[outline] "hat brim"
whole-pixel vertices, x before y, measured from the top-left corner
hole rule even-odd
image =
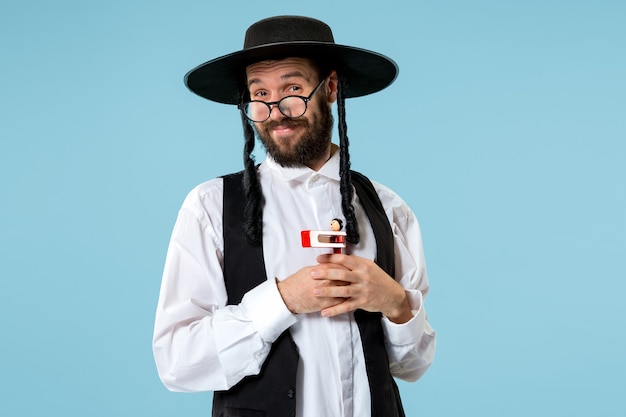
[[[213,101],[226,104],[239,104],[241,91],[244,85],[246,67],[259,61],[289,57],[305,57],[325,63],[342,74],[346,81],[344,94],[346,98],[358,97],[377,92],[392,84],[398,73],[398,67],[393,60],[381,54],[368,50],[325,42],[291,42],[268,44],[243,50],[217,58],[202,64],[185,74],[185,84],[191,91],[200,96]]]

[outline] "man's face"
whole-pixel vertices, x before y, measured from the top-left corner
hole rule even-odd
[[[336,98],[336,76],[330,76],[308,102],[307,109],[303,116],[289,119],[281,113],[276,106],[272,107],[270,118],[264,122],[254,123],[254,127],[268,154],[282,166],[289,167],[305,165],[318,170],[330,156],[330,147],[333,121],[331,107]],[[247,84],[251,99],[272,102],[277,101],[286,96],[293,95],[308,97],[321,80],[317,70],[308,59],[300,58],[288,58],[282,60],[264,61],[250,65],[247,69]]]

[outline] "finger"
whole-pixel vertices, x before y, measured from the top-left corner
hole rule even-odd
[[[321,315],[324,317],[331,317],[350,312],[358,308],[355,303],[351,300],[346,300],[346,301],[325,309],[321,310]]]
[[[353,282],[354,280],[353,274],[350,271],[343,268],[339,268],[327,267],[321,265],[316,267],[311,270],[311,278],[318,280],[324,280],[333,281],[335,284],[340,281],[345,282]]]
[[[313,268],[324,269],[332,269],[351,270],[340,264],[335,263],[331,263],[325,262],[327,263],[321,263],[315,266],[311,267],[313,270]]]
[[[357,260],[358,258],[354,256],[342,254],[325,254],[317,256],[317,262],[321,264],[325,264],[326,263],[330,264],[341,265],[348,269],[354,269],[358,265]]]
[[[349,285],[341,285],[339,286],[328,286],[318,287],[314,289],[313,293],[316,297],[323,298],[349,298],[354,296],[354,289]]]

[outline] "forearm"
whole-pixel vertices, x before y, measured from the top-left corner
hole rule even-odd
[[[157,316],[153,341],[153,352],[160,379],[169,390],[190,392],[228,389],[227,378],[221,366],[215,342],[215,334],[212,328],[213,317],[211,316],[195,319],[190,318],[176,322],[164,312],[160,311]]]
[[[175,391],[205,391],[222,390],[230,388],[246,376],[258,374],[274,340],[296,320],[280,303],[267,302],[278,296],[274,282],[267,282],[250,291],[239,305],[205,309],[190,300],[168,308],[159,308],[156,321],[154,339],[154,353],[160,377],[168,389]],[[262,309],[262,300],[267,301]]]

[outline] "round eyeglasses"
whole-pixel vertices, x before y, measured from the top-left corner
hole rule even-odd
[[[238,108],[243,111],[248,119],[253,122],[263,122],[270,118],[272,106],[276,106],[283,115],[288,118],[298,118],[304,115],[307,109],[307,104],[326,79],[322,79],[308,97],[299,96],[293,95],[284,97],[278,101],[268,102],[258,100],[254,100],[240,104]]]

